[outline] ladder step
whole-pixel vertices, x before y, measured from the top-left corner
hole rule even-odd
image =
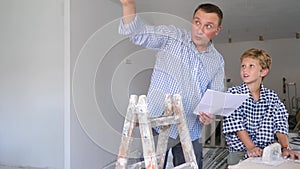
[[[197,169],[197,168],[194,163],[195,162],[187,162],[185,163],[180,165],[173,168],[174,169],[188,169],[186,168],[191,169]]]
[[[179,116],[164,116],[160,117],[157,117],[149,119],[151,120],[151,125],[152,127],[165,126],[172,124],[178,124],[180,121]]]
[[[140,161],[142,162],[138,162],[134,164],[129,165],[128,168],[129,169],[138,169],[145,168],[145,161]]]

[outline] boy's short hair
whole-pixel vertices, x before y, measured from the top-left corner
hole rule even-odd
[[[246,58],[250,58],[258,60],[260,65],[261,66],[263,70],[268,69],[270,70],[272,62],[272,57],[266,52],[268,51],[258,49],[256,48],[252,48],[247,50],[241,55],[240,59],[241,63],[243,59]]]

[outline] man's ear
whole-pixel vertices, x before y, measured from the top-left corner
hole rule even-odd
[[[262,72],[261,75],[263,77],[267,76],[268,72],[269,74],[269,69],[264,69],[260,71]]]
[[[217,30],[215,31],[215,35],[218,35],[222,28],[222,26],[218,26]]]

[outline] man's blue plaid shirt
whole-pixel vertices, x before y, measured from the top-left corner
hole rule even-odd
[[[279,132],[284,134],[288,134],[288,113],[284,105],[280,100],[275,92],[269,89],[263,87],[261,83],[260,96],[258,101],[254,100],[251,95],[249,89],[245,83],[241,84],[243,85],[233,87],[228,89],[228,92],[235,94],[249,94],[250,97],[230,116],[223,119],[223,134],[225,135],[227,144],[229,147],[229,151],[232,152],[242,151],[247,152],[246,148],[237,135],[237,131],[246,130],[249,136],[254,143],[257,147],[264,148],[270,144],[274,143],[276,133]]]
[[[158,50],[157,57],[153,72],[151,79],[151,83],[148,91],[147,98],[148,108],[151,116],[160,116],[163,111],[164,102],[166,94],[180,94],[182,98],[184,108],[190,133],[191,139],[195,140],[201,137],[201,131],[202,127],[197,116],[199,116],[192,113],[200,101],[204,93],[207,89],[211,89],[219,91],[223,91],[224,87],[224,60],[220,53],[216,50],[211,41],[206,51],[200,52],[196,49],[191,39],[191,34],[188,30],[179,29],[174,26],[167,26],[163,25],[159,26],[152,26],[144,24],[138,15],[132,23],[125,25],[121,22],[119,29],[120,34],[129,35],[130,40],[135,44],[148,48]],[[177,127],[172,124],[169,136],[175,139],[178,135]]]

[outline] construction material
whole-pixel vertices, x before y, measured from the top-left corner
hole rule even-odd
[[[223,117],[219,116],[216,116],[216,118],[212,123],[208,125],[204,125],[202,129],[202,137],[203,147],[208,148],[225,148],[226,146],[225,142],[225,138],[223,134],[222,133],[222,123]]]
[[[278,143],[274,143],[268,146],[263,149],[262,161],[268,162],[277,161],[280,159],[282,153],[281,150],[281,145]]]
[[[203,169],[227,169],[228,165],[227,164],[227,159],[229,152],[227,148],[209,148],[209,150],[204,156],[203,165]]]

